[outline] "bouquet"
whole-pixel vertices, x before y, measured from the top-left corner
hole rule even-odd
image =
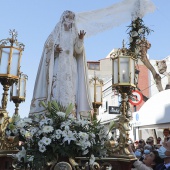
[[[18,136],[20,145],[18,146],[19,152],[13,156],[17,160],[18,166],[22,167],[30,167],[34,169],[38,169],[47,166],[48,162],[62,160],[62,158],[73,158],[81,156],[85,157],[89,157],[89,164],[93,164],[95,157],[107,157],[107,151],[104,144],[109,139],[108,130],[104,126],[100,124],[100,121],[95,121],[91,122],[86,120],[80,119],[76,119],[74,115],[71,112],[72,108],[73,108],[71,103],[67,108],[62,110],[58,103],[54,101],[48,103],[48,105],[42,102],[41,104],[46,108],[46,112],[43,114],[29,118],[21,118],[15,114],[12,118],[12,122],[8,124],[6,131],[6,136]]]

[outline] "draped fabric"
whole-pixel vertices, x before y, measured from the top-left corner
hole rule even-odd
[[[105,8],[95,10],[91,11],[77,13],[76,16],[78,29],[84,29],[86,32],[86,37],[89,37],[104,31],[118,26],[124,23],[128,22],[137,18],[138,17],[142,18],[143,17],[147,14],[152,12],[155,10],[155,6],[151,0],[123,0],[119,2]]]

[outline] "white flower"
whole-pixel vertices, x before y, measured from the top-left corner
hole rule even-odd
[[[33,135],[38,131],[38,128],[32,127],[34,128],[30,128],[30,134]]]
[[[51,139],[46,137],[44,137],[43,136],[42,141],[45,145],[49,145],[51,143]]]
[[[138,36],[138,33],[136,31],[132,31],[134,32],[131,32],[131,36],[134,37]]]
[[[24,136],[26,132],[27,131],[23,128],[21,129],[20,130],[21,135],[23,135]]]
[[[39,123],[40,128],[41,127],[46,124],[48,124],[47,120],[46,119],[42,119]]]
[[[11,131],[10,130],[6,130],[6,135],[9,136],[11,135]]]
[[[136,24],[132,24],[134,28],[136,28]]]
[[[38,143],[39,146],[42,146],[44,144],[42,140],[41,139]]]
[[[81,146],[82,151],[83,150],[85,150],[92,145],[91,144],[89,141],[80,140],[75,143],[79,146]]]
[[[38,130],[38,133],[36,134],[40,135],[44,132],[42,130]]]
[[[92,154],[90,158],[90,160],[89,164],[92,165],[94,164],[95,160],[95,158],[93,154]]]
[[[65,131],[69,131],[70,130],[69,126],[65,126]]]
[[[57,112],[57,115],[60,117],[65,118],[66,113],[62,112]]]
[[[22,119],[24,122],[28,123],[32,123],[32,119],[30,118],[26,118],[26,117]]]
[[[51,125],[53,124],[53,120],[51,119],[47,119],[48,124]]]
[[[21,158],[24,158],[26,154],[26,151],[24,147],[22,147],[22,150],[17,153],[16,156],[19,161],[21,161]]]
[[[73,114],[69,114],[68,118],[72,120],[75,120],[76,119],[74,115]]]
[[[79,134],[78,134],[81,139],[84,140],[88,140],[89,136],[88,134],[83,132],[79,132]]]
[[[34,156],[30,156],[28,159],[29,162],[32,162],[34,158]]]
[[[60,139],[61,137],[61,135],[60,134],[56,134],[55,137],[56,139]]]
[[[82,155],[85,155],[90,151],[87,149],[83,151]]]
[[[29,131],[26,131],[25,133],[25,137],[28,139],[32,138],[32,136]]]
[[[39,151],[43,153],[44,152],[46,151],[46,147],[43,145],[39,147]]]
[[[96,135],[93,133],[92,133],[89,135],[93,138],[95,138]]]
[[[143,27],[142,29],[141,27],[138,31],[139,34],[143,33],[144,31]]]
[[[89,121],[85,120],[81,119],[83,120],[79,119],[80,120],[76,121],[76,123],[84,127],[84,126],[89,124]]]
[[[19,132],[18,131],[16,128],[12,130],[12,133],[16,134],[15,135]]]
[[[20,121],[18,121],[16,125],[18,128],[22,128],[27,125],[27,123],[22,121],[21,119]]]
[[[76,134],[71,131],[63,131],[63,134],[62,134],[64,138],[63,141],[63,142],[68,141],[68,144],[70,144],[71,140],[73,141],[77,140],[76,139],[74,135]]]
[[[131,36],[129,39],[130,44],[132,41],[133,43],[133,38]]]
[[[60,127],[63,128],[61,127],[69,126],[71,123],[71,121],[70,120],[62,122]]]
[[[56,132],[56,135],[61,134],[62,134],[62,131],[59,129],[58,129],[54,132]]]
[[[52,132],[54,129],[52,126],[44,126],[42,130],[43,132],[48,133]]]

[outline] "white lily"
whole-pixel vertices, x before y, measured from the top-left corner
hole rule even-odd
[[[63,131],[63,135],[64,139],[63,140],[63,144],[66,140],[68,143],[69,145],[71,141],[76,141],[76,139],[74,135],[76,134],[71,131]]]

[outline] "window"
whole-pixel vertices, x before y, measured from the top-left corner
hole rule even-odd
[[[100,62],[87,62],[88,68],[90,70],[100,70]]]

